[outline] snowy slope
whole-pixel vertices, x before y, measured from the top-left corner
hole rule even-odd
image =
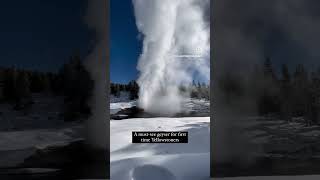
[[[130,119],[110,122],[111,138],[110,147],[111,155],[110,159],[111,167],[111,179],[118,180],[148,180],[152,179],[156,180],[161,179],[174,180],[186,179],[192,180],[196,179],[201,180],[209,179],[210,154],[210,144],[209,117],[187,117],[183,118],[144,118]],[[189,131],[189,143],[185,144],[131,144],[131,131]]]
[[[306,126],[304,120],[301,118],[295,118],[289,122],[283,120],[270,118],[258,117],[253,117],[241,122],[245,128],[244,133],[248,139],[252,144],[264,147],[264,151],[260,152],[261,156],[266,156],[270,157],[275,156],[280,157],[289,157],[299,159],[308,157],[309,158],[316,158],[320,157],[320,145],[318,142],[320,135],[320,126],[316,125]]]
[[[0,168],[9,167],[13,167],[18,165],[23,162],[26,158],[32,155],[39,149],[43,149],[49,146],[56,145],[66,145],[73,141],[80,140],[78,139],[83,139],[82,131],[83,127],[80,125],[74,125],[59,129],[48,129],[32,130],[20,131],[0,132]]]

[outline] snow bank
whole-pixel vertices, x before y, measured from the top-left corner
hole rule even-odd
[[[144,118],[130,119],[118,121],[111,121],[110,128],[111,132],[110,151],[111,175],[111,179],[118,180],[148,180],[153,179],[157,180],[156,178],[172,180],[184,179],[191,180],[197,179],[202,180],[209,179],[210,171],[210,144],[209,117],[187,117],[183,118]],[[185,144],[131,144],[131,135],[132,131],[189,131],[189,143]]]

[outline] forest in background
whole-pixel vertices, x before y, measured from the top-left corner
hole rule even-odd
[[[72,55],[69,61],[61,67],[58,73],[48,72],[43,72],[28,70],[18,69],[14,67],[0,69],[0,78],[2,81],[1,86],[2,90],[0,102],[12,104],[14,110],[22,110],[31,106],[35,102],[32,98],[32,93],[40,93],[46,96],[60,96],[64,97],[63,117],[67,121],[74,120],[80,117],[89,116],[91,112],[88,103],[88,101],[91,95],[93,87],[93,82],[88,72],[85,68],[79,55]]]
[[[186,94],[184,95],[189,96],[192,98],[204,99],[209,100],[210,90],[210,88],[208,84],[193,81],[192,84],[185,85],[181,85],[179,86],[179,90],[181,94]],[[119,92],[128,92],[129,94],[129,99],[132,100],[137,99],[139,96],[139,85],[133,80],[126,84],[116,83],[111,82],[110,85],[110,94],[116,96],[114,97],[119,97],[121,93]]]
[[[258,115],[270,115],[278,117],[282,119],[290,121],[294,117],[304,117],[306,125],[316,124],[320,124],[320,67],[313,71],[308,70],[303,64],[298,64],[290,73],[288,66],[284,63],[277,73],[276,69],[273,66],[270,58],[266,58],[265,63],[254,65],[252,71],[243,76],[235,73],[225,72],[223,76],[217,81],[218,83],[219,90],[223,96],[221,97],[222,101],[226,106],[235,105],[241,111],[253,111],[258,113]],[[239,106],[240,103],[244,106]]]

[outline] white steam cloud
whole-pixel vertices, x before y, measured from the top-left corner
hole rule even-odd
[[[208,16],[209,0],[133,0],[137,28],[143,37],[143,50],[140,56],[137,68],[141,74],[138,79],[138,83],[140,87],[139,98],[139,106],[146,111],[163,114],[173,114],[181,111],[181,101],[184,97],[179,92],[179,84],[191,83],[193,78],[193,74],[196,73],[205,81],[209,81],[210,69],[209,70],[210,62],[209,56],[210,46],[210,26]]]

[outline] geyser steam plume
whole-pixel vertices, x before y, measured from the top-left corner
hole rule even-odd
[[[86,59],[86,67],[90,73],[91,77],[94,81],[94,89],[90,104],[91,105],[92,115],[88,120],[88,141],[93,147],[103,149],[107,149],[109,142],[108,134],[109,130],[109,124],[107,120],[108,110],[107,94],[109,89],[107,87],[108,76],[107,69],[107,41],[108,32],[107,23],[107,11],[108,5],[106,0],[88,0],[88,10],[86,18],[86,21],[90,29],[94,30],[96,36],[95,41],[95,45],[94,49]]]
[[[140,73],[137,83],[140,85],[139,99],[139,106],[149,112],[165,114],[172,114],[181,111],[181,101],[184,97],[179,92],[179,86],[182,84],[191,84],[194,73],[199,74],[202,80],[209,81],[210,70],[209,67],[210,60],[209,56],[210,46],[209,38],[210,38],[209,6],[210,0],[133,0],[137,28],[142,35],[143,39],[143,50],[140,56],[137,68]]]

